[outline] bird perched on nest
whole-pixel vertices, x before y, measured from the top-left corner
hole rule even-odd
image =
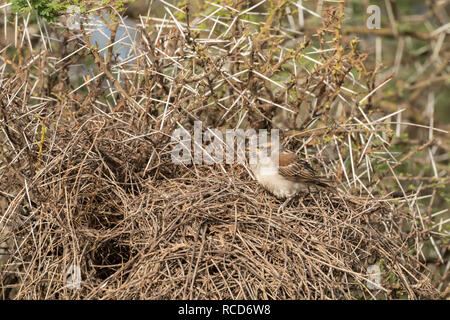
[[[283,207],[296,195],[300,193],[307,193],[320,188],[324,188],[333,192],[334,182],[326,177],[318,176],[313,168],[304,160],[294,153],[281,149],[277,152],[268,154],[267,151],[270,146],[270,143],[251,151],[255,152],[255,163],[250,163],[250,168],[255,176],[256,180],[267,190],[279,198],[288,198]]]

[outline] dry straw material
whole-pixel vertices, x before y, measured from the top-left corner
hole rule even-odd
[[[0,100],[1,134],[2,144],[0,242],[7,244],[7,260],[0,267],[0,287],[2,298],[35,299],[313,299],[437,298],[438,292],[431,283],[429,271],[419,256],[423,238],[440,239],[425,229],[417,202],[421,193],[410,194],[392,183],[396,168],[414,154],[398,155],[390,151],[391,130],[388,121],[399,112],[373,117],[371,99],[390,78],[375,82],[375,73],[367,71],[364,62],[368,55],[358,50],[358,42],[341,35],[342,7],[324,7],[321,29],[309,39],[294,32],[285,16],[287,6],[294,11],[297,2],[283,2],[270,8],[262,1],[260,7],[210,5],[204,14],[167,6],[163,17],[143,16],[130,43],[131,49],[125,61],[118,58],[113,45],[100,49],[89,38],[93,28],[81,14],[79,29],[66,29],[64,21],[44,28],[35,42],[27,42],[27,19],[19,19],[17,51],[13,59],[3,50]],[[254,182],[244,164],[175,165],[171,158],[173,130],[181,127],[191,132],[197,119],[206,128],[281,128],[283,145],[301,155],[320,172],[337,180],[337,193],[318,191],[298,196],[279,213],[282,202]],[[111,11],[105,22],[112,30],[109,44],[117,44],[116,31],[122,20]],[[381,272],[379,281],[370,275],[367,269],[375,264]],[[73,68],[82,62],[89,69],[77,75]]]

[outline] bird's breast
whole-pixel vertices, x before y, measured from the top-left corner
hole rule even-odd
[[[278,171],[273,168],[268,167],[266,168],[260,168],[260,170],[255,173],[256,178],[259,183],[270,192],[279,198],[285,198],[293,196],[299,192],[304,190],[307,187],[301,183],[291,181],[286,179],[282,176],[278,174]]]

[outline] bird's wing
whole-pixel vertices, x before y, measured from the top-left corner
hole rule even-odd
[[[279,161],[279,174],[287,179],[295,182],[302,181],[313,181],[317,180],[316,171],[304,160],[299,158],[296,154],[287,153],[285,154],[280,154]]]

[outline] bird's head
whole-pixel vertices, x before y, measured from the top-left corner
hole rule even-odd
[[[249,157],[249,162],[250,166],[255,165],[268,165],[274,162],[274,157],[278,157],[279,149],[270,142],[266,142],[256,146],[250,145],[247,149]]]

